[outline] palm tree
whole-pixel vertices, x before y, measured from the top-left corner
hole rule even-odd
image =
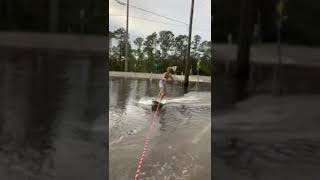
[[[120,28],[116,30],[115,29],[114,34],[113,32],[115,38],[118,42],[118,43],[117,47],[119,52],[118,56],[119,54],[118,60],[121,61],[121,57],[124,56],[125,50],[125,32],[126,32],[124,28]]]
[[[192,51],[193,49],[192,55],[194,58],[197,54],[197,53],[201,39],[201,36],[200,35],[196,35],[195,34],[194,39],[192,42]]]
[[[135,45],[138,46],[137,51],[139,59],[140,60],[144,59],[143,58],[143,56],[141,48],[143,44],[144,40],[142,37],[139,37],[135,39],[134,42]]]
[[[109,31],[108,38],[109,48],[109,52],[108,50],[109,54],[109,69],[111,69],[112,65],[111,55],[112,49],[112,39],[116,37],[115,36],[113,32]]]
[[[154,57],[153,54],[154,46],[156,42],[157,38],[157,33],[155,32],[150,35],[146,37],[146,39],[143,44],[146,47],[142,50],[145,52],[147,52],[149,61],[151,57],[152,58]]]
[[[179,68],[183,69],[184,66],[183,61],[185,59],[184,56],[185,58],[185,53],[187,49],[188,36],[184,35],[178,35],[175,39],[174,44],[175,52],[175,56],[178,57],[178,62]]]
[[[174,34],[170,31],[160,31],[159,35],[160,37],[159,36],[160,47],[162,51],[162,57],[165,59],[167,59],[169,49],[170,51],[171,49],[174,44]]]

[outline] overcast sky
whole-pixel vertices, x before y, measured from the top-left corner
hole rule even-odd
[[[131,42],[136,38],[140,36],[144,38],[154,32],[158,32],[162,30],[168,30],[172,31],[175,35],[179,34],[183,34],[188,35],[188,25],[186,25],[157,16],[150,13],[146,12],[130,7],[129,14],[133,18],[129,18],[129,26],[130,40]],[[191,0],[130,0],[130,4],[156,13],[165,16],[184,22],[189,24],[190,12],[191,4]],[[192,37],[196,34],[200,35],[202,37],[202,41],[205,40],[211,40],[211,0],[195,0],[193,26]],[[126,7],[119,4],[114,0],[109,0],[109,30],[113,31],[121,27],[125,28],[126,18]],[[118,0],[122,2],[126,2],[126,0]],[[167,23],[169,24],[162,24]]]

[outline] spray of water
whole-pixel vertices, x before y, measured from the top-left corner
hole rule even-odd
[[[181,97],[167,97],[161,101],[163,102],[161,103],[168,104],[190,104],[201,103],[210,104],[211,98],[211,93],[203,92],[190,92]],[[138,104],[148,105],[152,105],[152,100],[154,100],[154,98],[150,97],[144,97],[137,101]]]

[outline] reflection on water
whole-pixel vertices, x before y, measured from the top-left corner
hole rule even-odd
[[[127,125],[128,127],[138,125],[145,127],[145,123],[140,121],[142,117],[146,120],[152,118],[151,109],[152,100],[155,99],[159,92],[158,80],[133,80],[114,78],[109,83],[109,100],[109,127],[110,133],[109,138],[112,143],[112,137],[118,135],[122,128]],[[180,86],[167,85],[167,89],[168,95],[161,101],[165,104],[165,108],[160,109],[161,122],[168,117],[173,117],[177,116],[181,113],[182,116],[186,116],[186,113],[190,113],[190,111],[197,111],[198,107],[196,106],[201,106],[202,110],[210,110],[210,84],[200,84],[200,87],[198,91],[192,91],[197,88],[195,83],[191,84],[191,92],[184,94],[184,89]],[[135,125],[131,124],[135,122]],[[130,116],[130,119],[127,117]]]
[[[226,168],[224,170],[217,168],[220,166],[233,170],[233,174],[241,175],[243,180],[264,179],[283,179],[283,176],[293,179],[313,179],[319,175],[317,175],[320,164],[320,141],[317,139],[296,138],[287,140],[280,140],[277,142],[267,142],[259,141],[252,142],[239,138],[229,138],[226,144],[217,144],[214,145],[216,154],[215,155],[215,164],[217,164],[215,172],[218,172],[214,175],[218,178],[229,177],[231,176],[222,172],[227,172]],[[302,170],[293,172],[292,170],[297,168]]]
[[[168,96],[162,101],[164,105],[160,110],[159,114],[156,118],[156,124],[150,142],[147,155],[140,176],[143,179],[177,179],[181,178],[186,179],[210,179],[210,153],[211,99],[210,84],[196,84],[192,83],[190,92],[185,95],[183,85],[167,85]],[[128,179],[132,179],[135,173],[137,161],[143,148],[144,140],[154,116],[154,112],[151,109],[152,100],[159,94],[158,80],[149,80],[141,79],[137,80],[129,79],[114,78],[109,81],[110,102],[109,119],[109,170],[110,174],[109,179],[115,180]]]
[[[320,139],[318,128],[319,124],[318,120],[320,116],[318,112],[319,102],[320,97],[316,95],[282,96],[281,98],[268,95],[260,95],[249,98],[245,101],[236,104],[234,109],[216,114],[213,119],[214,127],[214,136],[212,140],[214,147],[214,175],[215,179],[263,180],[281,180],[285,179],[296,180],[311,180],[319,178],[320,158]]]
[[[52,179],[66,180],[79,179],[106,179],[105,166],[106,162],[105,143],[107,135],[105,112],[105,97],[105,73],[103,61],[98,59],[94,60],[87,57],[71,57],[64,55],[50,54],[46,53],[37,54],[32,51],[28,52],[10,51],[6,55],[2,55],[0,65],[0,105],[0,179],[16,180],[27,179],[37,179],[41,180]]]

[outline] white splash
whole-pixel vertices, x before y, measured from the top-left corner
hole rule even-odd
[[[169,97],[164,97],[166,98],[162,100],[161,103],[166,104],[170,103],[181,104],[188,104],[193,103],[191,104],[199,103],[210,104],[211,98],[211,93],[205,93],[201,92],[201,93],[194,92],[190,92],[181,97],[173,97],[175,98]],[[138,104],[148,105],[152,105],[152,101],[156,99],[149,97],[144,97],[137,101]]]

